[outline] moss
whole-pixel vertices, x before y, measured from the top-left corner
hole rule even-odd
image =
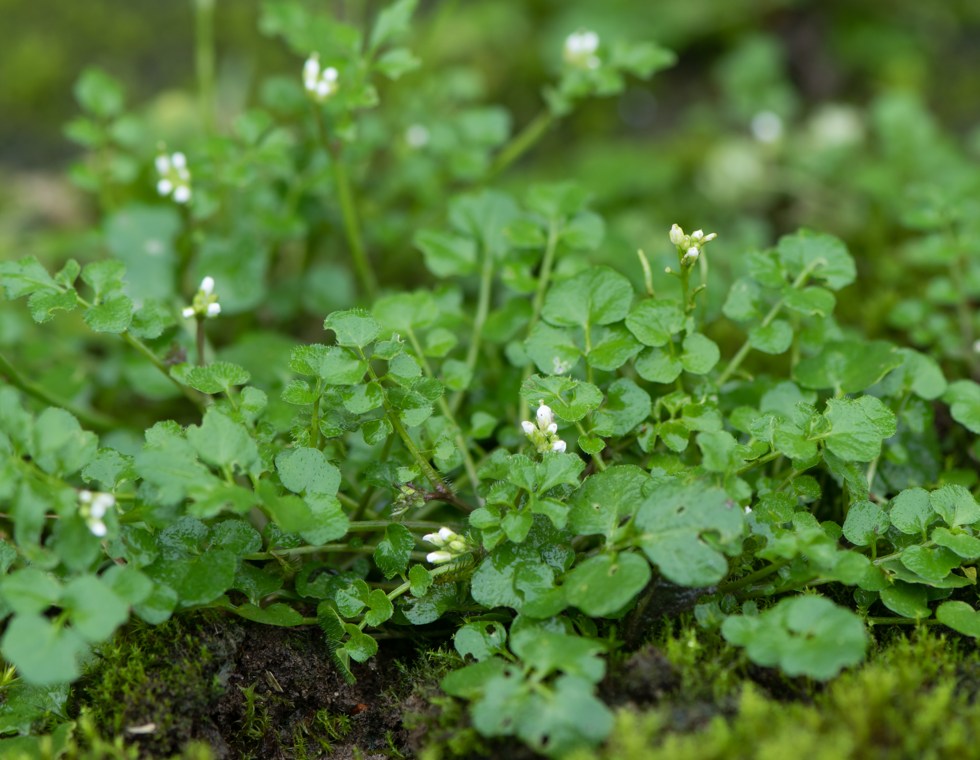
[[[845,758],[938,758],[971,756],[980,742],[980,710],[975,702],[980,678],[980,658],[975,651],[961,650],[955,640],[924,631],[909,638],[891,635],[889,645],[879,649],[867,665],[843,675],[822,689],[814,684],[812,698],[788,703],[765,693],[763,688],[749,680],[741,684],[732,715],[715,714],[700,731],[679,731],[677,696],[644,712],[632,707],[619,710],[611,739],[601,751],[578,753],[576,760],[614,759],[619,760],[725,760],[742,757],[763,760],[792,757],[834,760]],[[689,657],[686,663],[693,675],[698,659]]]

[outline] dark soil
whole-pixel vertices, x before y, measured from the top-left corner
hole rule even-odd
[[[351,664],[357,683],[349,685],[329,661],[320,631],[312,629],[284,629],[217,617],[204,617],[180,624],[169,623],[171,637],[144,634],[151,647],[140,641],[122,641],[79,687],[77,701],[92,708],[101,731],[125,734],[127,741],[139,747],[141,757],[169,757],[180,753],[191,740],[209,744],[216,759],[253,758],[264,760],[324,757],[365,760],[396,757],[407,750],[407,732],[402,726],[402,707],[391,694],[392,687],[405,681],[398,660],[411,661],[414,651],[391,641],[366,665]]]

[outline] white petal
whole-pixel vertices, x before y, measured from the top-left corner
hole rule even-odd
[[[453,555],[447,551],[437,551],[427,554],[426,559],[430,564],[440,564],[448,562],[453,559]]]
[[[216,317],[221,313],[221,309],[220,304],[215,302],[208,305],[206,311],[206,315],[212,318]]]
[[[92,492],[86,489],[79,490],[78,497],[81,503],[91,503],[93,496]]]
[[[195,309],[192,307],[186,307],[181,311],[183,318],[192,318],[195,314]]]
[[[530,422],[525,420],[521,422],[521,427],[523,431],[526,435],[532,435],[536,429],[534,425]]]
[[[214,288],[214,279],[210,276],[205,276],[202,280],[199,289],[206,295],[212,295]]]
[[[99,538],[106,536],[107,532],[107,526],[100,520],[93,520],[88,523],[88,526],[92,534]]]
[[[557,433],[558,429],[557,423],[551,423],[548,427],[546,432],[553,435]]]
[[[549,406],[541,404],[536,412],[536,416],[538,427],[542,430],[546,430],[554,421],[553,413]]]
[[[438,532],[440,536],[443,540],[447,542],[451,541],[457,537],[456,533],[447,527],[442,527]]]
[[[333,67],[328,67],[323,71],[322,76],[322,80],[329,82],[337,82],[339,74],[337,69]]]
[[[155,166],[159,174],[167,174],[171,169],[171,161],[169,157],[165,155],[158,155],[155,160]]]
[[[167,179],[160,179],[157,183],[157,190],[160,196],[167,196],[172,192],[173,188],[173,184]]]
[[[431,533],[429,534],[425,534],[422,538],[423,541],[434,545],[438,547],[444,546],[442,539],[438,533]]]
[[[185,185],[180,185],[173,191],[173,200],[182,204],[188,202],[191,196],[191,192],[189,187]]]
[[[182,169],[186,169],[187,163],[185,155],[181,152],[176,152],[172,155],[171,160],[173,167],[179,170]]]
[[[566,441],[560,440],[553,443],[552,448],[553,451],[559,453],[564,453],[566,450]]]

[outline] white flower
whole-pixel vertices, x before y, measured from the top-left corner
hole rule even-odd
[[[677,249],[682,270],[690,269],[697,261],[705,245],[717,237],[717,233],[705,234],[702,229],[697,229],[689,235],[685,234],[682,228],[678,224],[673,224],[669,232],[669,239]],[[664,270],[669,274],[673,271],[669,267]]]
[[[767,144],[771,144],[777,142],[782,137],[783,131],[783,122],[779,115],[769,110],[756,113],[751,120],[750,125],[750,130],[754,138],[759,142]]]
[[[675,246],[684,247],[685,237],[684,233],[681,227],[675,223],[672,226],[669,233],[669,239]]]
[[[318,54],[314,53],[306,61],[303,68],[303,78],[304,88],[310,96],[317,102],[323,102],[337,91],[339,74],[336,68],[332,67],[321,69]]]
[[[699,249],[696,247],[690,247],[686,252],[683,257],[683,262],[688,263],[692,263],[698,259],[699,253]]]
[[[558,426],[551,408],[541,401],[536,412],[536,424],[526,420],[521,422],[521,427],[526,436],[534,445],[539,453],[555,452],[562,453],[566,450],[566,443],[557,437]]]
[[[171,155],[161,154],[155,158],[154,164],[159,176],[156,186],[158,194],[164,197],[171,197],[176,203],[185,204],[191,199],[191,174],[188,168],[186,156],[181,152],[176,152]]]
[[[221,313],[221,307],[218,301],[218,297],[214,292],[215,282],[212,276],[204,276],[190,306],[184,308],[181,313],[184,318],[196,317],[201,318],[215,318]]]
[[[427,556],[427,561],[433,564],[441,564],[449,561],[462,554],[469,552],[472,548],[466,539],[447,527],[443,527],[437,532],[424,535],[422,540],[437,547],[438,551],[431,552]]]
[[[80,513],[91,533],[100,538],[107,536],[108,529],[103,519],[111,508],[116,504],[115,497],[109,493],[100,492],[94,493],[88,490],[84,489],[78,492],[78,497],[80,504]]]
[[[423,148],[428,144],[430,137],[429,130],[424,126],[420,124],[413,124],[406,129],[405,136],[405,140],[409,147],[417,150]]]
[[[442,550],[427,554],[426,561],[432,564],[443,564],[452,561],[454,557],[454,555],[448,551]]]
[[[597,68],[600,64],[599,58],[595,55],[599,46],[599,36],[592,30],[581,30],[569,35],[565,40],[563,52],[564,58],[567,63],[578,68],[591,69]]]

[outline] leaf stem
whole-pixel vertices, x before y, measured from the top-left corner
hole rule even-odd
[[[493,252],[483,245],[483,261],[481,273],[477,307],[474,319],[470,343],[466,358],[466,366],[471,377],[476,366],[482,343],[482,332],[489,313],[494,271]],[[463,391],[459,391],[454,396],[449,405],[453,413],[457,412],[463,399]]]
[[[106,430],[121,427],[122,423],[117,419],[94,410],[89,411],[56,396],[40,385],[24,377],[4,355],[0,353],[0,372],[9,384],[17,388],[26,394],[48,405],[61,408],[69,412],[87,427],[97,430]]]
[[[543,110],[504,146],[494,159],[484,179],[491,179],[502,172],[538,142],[542,138],[555,122],[554,116],[547,110]]]
[[[526,334],[529,338],[531,332],[539,320],[548,288],[556,254],[559,235],[559,227],[556,219],[550,219],[547,239],[536,289],[532,304],[532,313],[528,322]],[[529,405],[526,399],[521,398],[519,412],[519,420],[527,419],[529,415]],[[534,370],[531,362],[524,369],[522,375],[522,383],[528,379]]]

